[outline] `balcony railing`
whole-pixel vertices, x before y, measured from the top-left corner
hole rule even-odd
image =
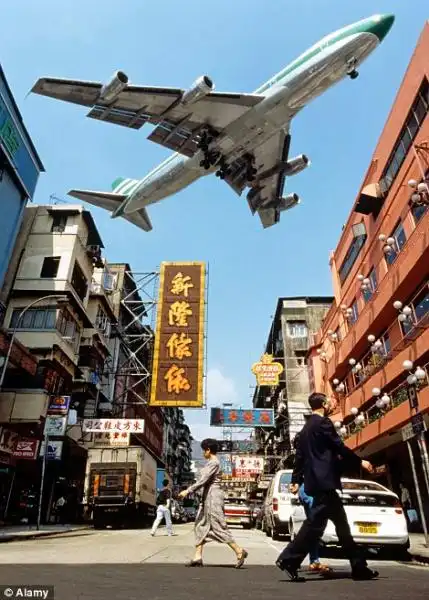
[[[381,335],[378,339],[382,344],[377,351],[371,349],[358,359],[345,379],[344,383],[346,387],[345,396],[349,395],[377,372],[396,355],[403,350],[416,339],[421,332],[429,326],[429,283],[425,282],[419,289],[417,293],[406,303],[411,309],[411,314],[409,318],[405,323],[401,323],[398,316]],[[426,288],[428,295],[428,299],[417,303]],[[373,342],[367,342],[372,346]],[[415,309],[420,306],[419,310]]]
[[[370,310],[375,298],[378,296],[381,290],[386,284],[390,280],[394,278],[398,269],[398,265],[401,265],[406,258],[412,248],[416,246],[427,234],[427,228],[429,220],[429,210],[419,221],[407,239],[402,249],[398,252],[394,262],[389,267],[386,273],[380,280],[377,287],[372,293],[372,297],[367,301],[359,314],[358,318],[352,323],[341,323],[339,329],[343,343],[352,332],[356,325],[365,313]],[[380,262],[385,260],[383,257]],[[326,327],[328,324],[326,320]]]
[[[364,416],[364,421],[361,423],[356,423],[354,420],[350,423],[344,425],[346,432],[344,435],[344,439],[346,439],[352,435],[361,431],[368,425],[376,421],[385,415],[392,409],[400,405],[409,400],[408,389],[410,387],[407,381],[404,381],[396,387],[389,391],[388,388],[381,390],[390,396],[390,404],[382,408],[377,406],[378,398],[374,398],[374,400],[367,409],[359,413]],[[429,385],[429,363],[427,363],[421,367],[426,372],[426,379],[417,382],[416,386],[417,390],[421,390]],[[350,418],[348,415],[346,418]]]

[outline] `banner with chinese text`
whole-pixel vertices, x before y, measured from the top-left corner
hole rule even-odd
[[[233,409],[211,408],[211,416],[210,425],[215,426],[248,427],[274,427],[274,409]]]
[[[157,312],[157,319],[153,363],[151,396],[149,404],[153,406],[202,407],[204,402],[203,384],[204,370],[205,287],[205,263],[201,262],[162,263],[160,274],[160,285]]]
[[[259,475],[264,472],[264,458],[256,456],[233,456],[233,477],[247,479],[251,478],[251,479],[255,478]]]
[[[140,419],[83,419],[82,428],[83,433],[99,432],[122,433],[144,433],[144,420]]]

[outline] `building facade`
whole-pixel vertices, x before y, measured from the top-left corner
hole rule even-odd
[[[0,290],[2,285],[22,219],[26,203],[33,198],[39,174],[45,170],[29,135],[25,127],[20,113],[7,82],[5,75],[0,64],[0,207],[1,211],[0,234]],[[2,298],[0,293],[0,318],[3,312]]]
[[[273,458],[266,461],[268,470],[275,471],[280,459],[287,460],[291,453],[293,439],[304,423],[304,415],[308,410],[308,400],[310,381],[306,358],[312,334],[318,330],[333,301],[333,297],[296,297],[279,299],[264,352],[273,356],[276,362],[280,362],[285,370],[280,376],[279,386],[274,387],[262,386],[256,387],[253,399],[253,408],[274,408],[276,416],[276,426],[274,430],[256,429],[256,437],[260,450]]]
[[[429,92],[429,23],[426,23],[387,120],[361,187],[336,249],[330,259],[335,301],[320,330],[315,337],[309,354],[314,388],[337,396],[339,411],[334,419],[351,447],[380,467],[381,479],[398,493],[402,484],[411,492],[413,507],[429,521],[429,465],[426,446],[428,435],[424,430],[429,421],[429,391],[428,380],[429,348]],[[417,487],[421,489],[422,504],[418,500]]]

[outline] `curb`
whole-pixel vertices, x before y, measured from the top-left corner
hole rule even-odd
[[[412,558],[412,562],[423,566],[429,566],[429,556],[425,556],[416,554],[412,554],[411,556]]]
[[[84,527],[79,528],[71,529],[64,531],[53,531],[39,532],[29,533],[28,535],[12,534],[8,535],[0,536],[0,543],[7,543],[17,541],[23,541],[32,540],[40,538],[56,537],[59,536],[86,530],[92,529],[92,526]]]

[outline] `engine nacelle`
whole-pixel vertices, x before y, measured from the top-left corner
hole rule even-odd
[[[281,197],[277,206],[277,209],[281,212],[288,210],[298,205],[301,201],[300,197],[297,194],[293,193],[286,196]]]
[[[128,83],[128,77],[125,73],[121,71],[117,71],[113,76],[109,82],[103,86],[98,97],[98,101],[104,104],[110,104],[116,100],[119,95],[126,87]]]
[[[284,172],[286,176],[291,176],[296,174],[302,171],[310,165],[310,159],[305,155],[303,154],[291,159],[286,163],[286,167]]]
[[[214,84],[212,80],[207,76],[201,76],[192,84],[191,88],[184,93],[181,99],[181,104],[186,105],[190,105],[196,102],[214,90]]]

